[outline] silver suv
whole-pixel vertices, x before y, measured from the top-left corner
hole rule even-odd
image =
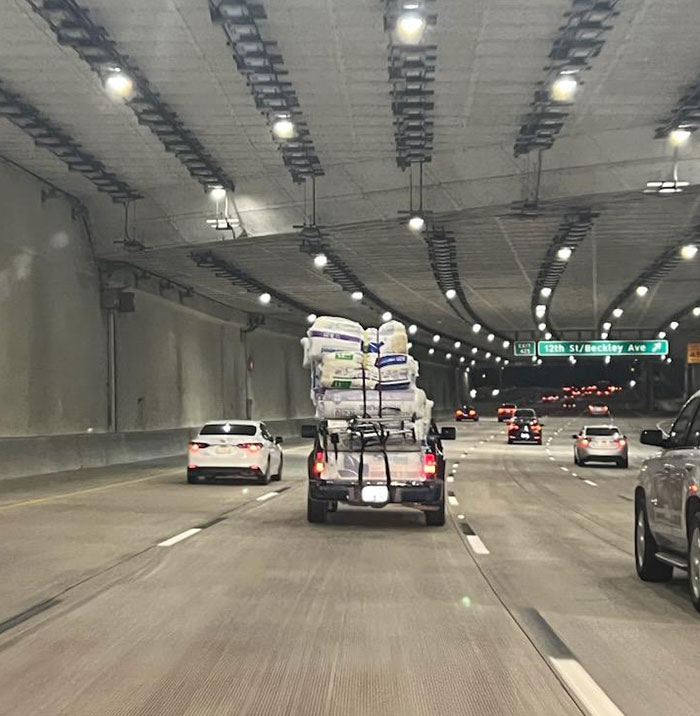
[[[659,447],[660,451],[643,462],[635,493],[635,551],[637,574],[645,581],[659,582],[671,580],[673,567],[689,571],[691,598],[696,609],[700,612],[700,390],[682,408],[668,435],[659,429],[642,431],[641,443]]]

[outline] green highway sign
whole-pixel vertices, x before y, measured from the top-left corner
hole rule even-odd
[[[514,355],[522,357],[525,356],[536,356],[536,341],[514,341]]]
[[[569,341],[537,341],[537,352],[539,356],[544,357],[575,356],[579,357],[596,356],[604,357],[609,356],[637,356],[652,355],[656,356],[667,355],[669,351],[669,344],[667,340],[660,340],[621,340]]]

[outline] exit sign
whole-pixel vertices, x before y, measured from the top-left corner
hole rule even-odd
[[[535,341],[514,341],[514,355],[521,357],[528,357],[536,355],[536,345]]]
[[[596,341],[539,341],[537,345],[538,356],[547,357],[566,356],[589,357],[626,356],[667,355],[669,351],[669,344],[667,340],[642,340],[638,341],[620,340],[610,340],[606,341],[598,340]]]

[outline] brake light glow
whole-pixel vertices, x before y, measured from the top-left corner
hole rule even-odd
[[[588,447],[590,443],[590,440],[586,438],[581,438],[579,441],[579,446],[582,447]]]
[[[324,472],[325,468],[324,452],[320,450],[316,452],[312,468],[312,472],[317,475],[320,475]]]
[[[252,452],[257,452],[263,448],[263,443],[240,443],[236,446],[241,449],[246,449]]]
[[[623,438],[621,438],[616,440],[618,447],[624,447],[626,444],[626,440]]]
[[[470,410],[469,413],[469,415],[474,416],[476,413],[476,411],[474,410]]]
[[[189,451],[192,452],[198,452],[200,449],[209,447],[209,443],[199,442],[194,441],[189,443]]]
[[[197,465],[195,464],[189,464],[188,467],[188,469],[196,469],[197,467]]]
[[[436,476],[437,472],[437,464],[436,455],[433,453],[425,453],[423,459],[423,472],[424,476],[428,478],[432,478]]]
[[[456,413],[457,416],[461,416],[463,415],[463,411],[461,410],[457,410]]]

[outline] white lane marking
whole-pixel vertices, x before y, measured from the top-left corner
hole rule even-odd
[[[575,477],[579,477],[577,473],[576,472],[572,472],[572,476]]]
[[[452,464],[452,469],[455,470],[459,467],[459,463],[457,462]]]
[[[569,469],[567,467],[561,466],[561,468],[560,469],[566,472],[569,472]]]
[[[278,495],[279,493],[275,491],[271,491],[271,492],[266,493],[256,498],[257,501],[264,501],[269,499]]]
[[[577,660],[570,658],[562,658],[548,657],[552,666],[562,679],[568,686],[585,711],[592,716],[625,716],[621,711],[593,679],[590,675]]]
[[[463,452],[461,455],[462,458],[467,457],[468,453],[469,452]]]
[[[446,477],[447,482],[454,482],[454,476],[450,475]]]
[[[181,533],[159,543],[158,542],[158,546],[167,547],[171,546],[196,534],[201,531],[201,528],[192,528]]]
[[[554,461],[555,459],[552,455],[551,457],[550,455],[549,460]]]
[[[478,535],[467,535],[467,540],[469,545],[476,554],[485,555],[491,554]]]
[[[585,479],[584,482],[592,486],[597,486],[597,482],[596,484],[594,481],[587,479]]]
[[[456,497],[452,495],[448,495],[448,501],[450,505],[454,506],[458,506],[460,504],[459,503]]]

